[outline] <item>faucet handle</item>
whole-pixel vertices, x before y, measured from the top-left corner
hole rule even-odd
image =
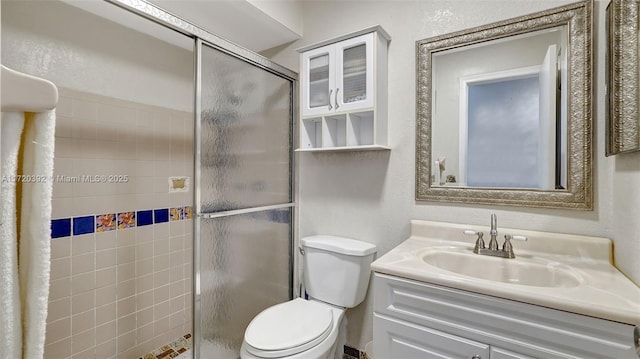
[[[470,230],[465,230],[462,232],[466,235],[477,235],[477,238],[473,252],[478,254],[479,249],[483,249],[485,248],[485,244],[483,238],[483,232],[476,231]]]
[[[528,237],[520,235],[512,235],[508,234],[506,235],[505,236],[505,241],[507,240],[507,236],[509,240],[528,241]]]
[[[504,236],[505,238],[504,245],[503,243],[502,250],[503,252],[507,253],[508,258],[515,258],[515,256],[511,242],[511,240],[527,241],[529,239],[525,236],[517,235],[510,235],[508,234]]]
[[[516,240],[523,241],[527,241],[528,239],[528,237],[520,235],[513,235],[512,234],[511,239]]]
[[[504,236],[505,240],[502,247],[502,251],[506,254],[508,258],[515,258],[515,254],[514,254],[512,245],[510,241],[513,237],[512,236],[508,234]]]

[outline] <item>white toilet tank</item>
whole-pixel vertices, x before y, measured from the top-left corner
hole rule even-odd
[[[300,239],[300,244],[304,252],[303,261],[303,270],[304,282],[307,292],[312,298],[341,307],[352,308],[361,303],[365,299],[370,277],[370,266],[377,250],[375,245],[357,240],[332,236],[318,235]]]

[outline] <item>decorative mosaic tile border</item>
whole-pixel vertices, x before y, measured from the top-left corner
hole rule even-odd
[[[116,221],[116,214],[114,213],[109,213],[111,214],[97,215],[96,218],[96,232],[103,232],[115,230],[117,222]]]
[[[115,230],[124,230],[124,229],[174,221],[184,220],[193,218],[193,211],[191,206],[184,206],[182,207],[154,209],[125,212],[94,215],[55,219],[51,220],[51,238],[67,237],[72,235],[76,235],[105,232]]]
[[[360,349],[349,347],[351,346],[344,345],[343,349],[344,351],[342,357],[342,359],[371,359],[364,350],[358,350]]]
[[[191,334],[187,334],[160,348],[139,358],[140,359],[163,359],[174,358],[192,348],[192,338]]]

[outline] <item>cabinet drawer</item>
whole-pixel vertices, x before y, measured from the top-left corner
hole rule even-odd
[[[374,335],[375,349],[374,357],[382,359],[395,359],[399,358],[410,359],[458,359],[465,358],[490,359],[490,349],[488,345],[413,324],[374,314]]]
[[[634,343],[634,326],[494,297],[415,281],[383,274],[375,273],[373,290],[374,296],[374,313],[427,327],[533,357],[548,359],[638,359]]]
[[[490,356],[491,359],[537,359],[532,357],[521,354],[516,353],[506,350],[499,348],[491,347]]]

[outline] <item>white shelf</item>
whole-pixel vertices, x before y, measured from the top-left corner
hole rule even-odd
[[[329,79],[320,79],[322,80],[318,80],[310,81],[310,83],[311,85],[323,83],[325,83],[329,82]]]
[[[357,71],[359,72],[355,72],[342,75],[345,77],[343,78],[350,78],[360,76],[366,76],[366,71]],[[312,83],[315,82],[317,81],[312,81]],[[319,81],[321,80],[316,80]]]
[[[364,145],[362,146],[349,146],[337,147],[315,148],[300,148],[295,150],[295,152],[337,152],[358,151],[372,150],[375,151],[388,151],[392,149],[386,146],[376,145]]]
[[[370,150],[380,150],[391,149],[385,145],[376,141],[377,131],[375,124],[375,111],[371,109],[364,111],[338,113],[326,116],[303,118],[301,122],[300,152],[316,151],[351,150],[355,149]]]

